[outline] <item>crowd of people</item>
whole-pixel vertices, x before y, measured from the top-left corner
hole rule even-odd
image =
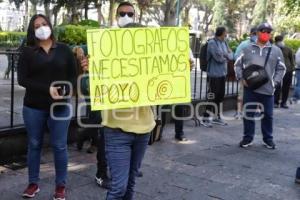
[[[50,133],[50,139],[53,150],[56,176],[53,200],[66,200],[66,193],[67,165],[68,161],[67,148],[67,141],[68,129],[72,115],[70,110],[73,110],[64,103],[69,102],[77,87],[81,88],[83,95],[89,96],[89,79],[88,75],[89,65],[89,59],[82,51],[77,49],[72,52],[68,46],[56,41],[50,21],[43,15],[39,14],[32,17],[28,27],[26,43],[22,49],[17,71],[19,84],[26,89],[23,110],[23,116],[28,138],[28,152],[27,156],[28,168],[28,186],[23,193],[23,197],[32,198],[40,191],[39,182],[40,161],[44,132],[48,129]],[[214,38],[207,42],[206,57],[207,65],[208,101],[215,105],[206,107],[203,117],[202,125],[209,127],[216,125],[227,126],[220,113],[225,94],[225,83],[227,74],[228,62],[235,60],[235,67],[236,77],[240,84],[238,97],[237,118],[243,118],[243,137],[239,145],[244,149],[252,145],[255,132],[256,110],[260,110],[261,129],[265,146],[270,149],[275,149],[276,145],[273,139],[273,108],[281,107],[287,109],[287,104],[292,77],[296,69],[297,82],[292,101],[296,102],[300,97],[300,48],[295,56],[291,50],[283,44],[284,38],[276,35],[274,44],[270,43],[273,29],[269,23],[263,23],[250,30],[250,38],[240,44],[235,53],[231,50],[226,41],[227,31],[225,27],[217,27]],[[85,135],[97,149],[97,172],[95,172],[95,181],[99,186],[108,189],[106,200],[134,200],[135,177],[142,176],[140,169],[148,144],[150,133],[156,125],[153,111],[150,106],[136,107],[129,109],[120,109],[108,110],[100,112],[91,110],[90,106],[87,106],[87,124],[99,124],[103,126],[85,129]],[[135,10],[133,5],[127,1],[119,4],[116,13],[119,28],[128,27],[143,27],[142,25],[134,23]],[[187,140],[183,130],[183,120],[175,120],[175,139],[182,142]],[[183,116],[183,105],[177,105],[175,109],[175,115],[179,117]],[[83,145],[84,138],[80,138],[77,146],[80,151]],[[114,118],[115,113],[125,118],[127,122]],[[80,85],[76,85],[76,80],[79,75],[83,75]],[[296,182],[300,182],[300,170],[298,168]],[[193,67],[194,59],[191,53],[190,58],[191,69]],[[93,149],[89,148],[88,152],[93,153]],[[163,116],[163,124],[165,124],[165,116]],[[86,99],[87,105],[90,99]]]

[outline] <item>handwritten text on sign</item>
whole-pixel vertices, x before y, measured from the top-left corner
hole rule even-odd
[[[139,106],[167,104],[190,102],[190,78],[189,55],[189,32],[187,28],[144,28],[87,30],[88,51],[90,56],[89,61],[90,91],[92,110],[101,110]]]

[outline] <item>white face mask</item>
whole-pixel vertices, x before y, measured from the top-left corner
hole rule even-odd
[[[35,36],[40,40],[46,40],[50,37],[51,33],[51,30],[49,26],[43,26],[39,27],[39,28],[35,30]]]
[[[119,27],[123,27],[128,24],[131,23],[135,22],[134,21],[133,17],[128,17],[127,14],[123,17],[119,17],[118,21],[118,25]]]

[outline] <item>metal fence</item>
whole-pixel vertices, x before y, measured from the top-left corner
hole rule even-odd
[[[16,126],[15,122],[14,124],[15,102],[15,85],[16,80],[15,71],[17,64],[17,63],[19,56],[19,52],[15,51],[10,51],[6,50],[8,51],[0,51],[1,61],[0,59],[0,64],[2,69],[3,75],[1,82],[0,80],[1,93],[0,118],[2,123],[1,124],[0,129],[3,129],[12,128]]]
[[[202,45],[201,40],[200,38],[197,38],[195,34],[190,34],[190,46],[196,61],[195,66],[191,74],[192,99],[194,101],[206,101],[207,99],[208,84],[207,83],[207,74],[206,72],[201,70],[200,67],[200,50]],[[225,88],[225,97],[227,97],[236,96],[238,92],[238,81],[231,77],[227,77]]]
[[[22,115],[22,110],[23,98],[25,89],[21,87],[17,84],[16,69],[18,58],[20,53],[16,51],[0,51],[0,74],[3,73],[3,77],[1,77],[0,84],[1,97],[0,102],[0,134],[4,130],[11,129],[19,127],[24,127]],[[201,40],[191,33],[190,38],[190,42],[192,50],[193,51],[196,63],[195,62],[195,67],[191,72],[191,90],[192,92],[191,97],[193,102],[206,101],[207,99],[207,92],[208,88],[207,81],[207,74],[200,69],[200,62],[199,58],[201,42]],[[239,86],[237,81],[233,80],[227,80],[226,83],[225,97],[233,97],[237,95]],[[75,112],[74,118],[77,118],[78,103],[81,100],[77,97],[75,97],[73,103]],[[295,85],[295,78],[293,81],[293,85]]]
[[[0,78],[0,89],[1,93],[0,98],[0,134],[3,132],[9,132],[9,130],[24,128],[23,117],[22,115],[23,99],[25,93],[25,89],[18,85],[17,79],[17,75],[16,71],[20,52],[18,51],[6,50],[8,51],[0,51],[0,75],[3,75]],[[80,99],[76,95],[72,100],[73,107],[74,110],[73,119],[77,119],[78,115],[78,107]],[[82,113],[85,114],[84,110]]]

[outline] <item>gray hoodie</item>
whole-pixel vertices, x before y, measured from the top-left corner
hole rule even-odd
[[[265,69],[269,77],[269,82],[254,91],[254,92],[267,95],[273,95],[275,90],[275,86],[281,83],[282,80],[285,73],[286,69],[282,52],[278,47],[269,43],[262,47],[258,46],[256,43],[252,43],[242,50],[242,52],[238,58],[235,63],[235,68],[236,76],[238,80],[242,79],[242,70],[253,64],[264,66],[264,65],[269,49],[272,48],[268,61],[266,65]]]

